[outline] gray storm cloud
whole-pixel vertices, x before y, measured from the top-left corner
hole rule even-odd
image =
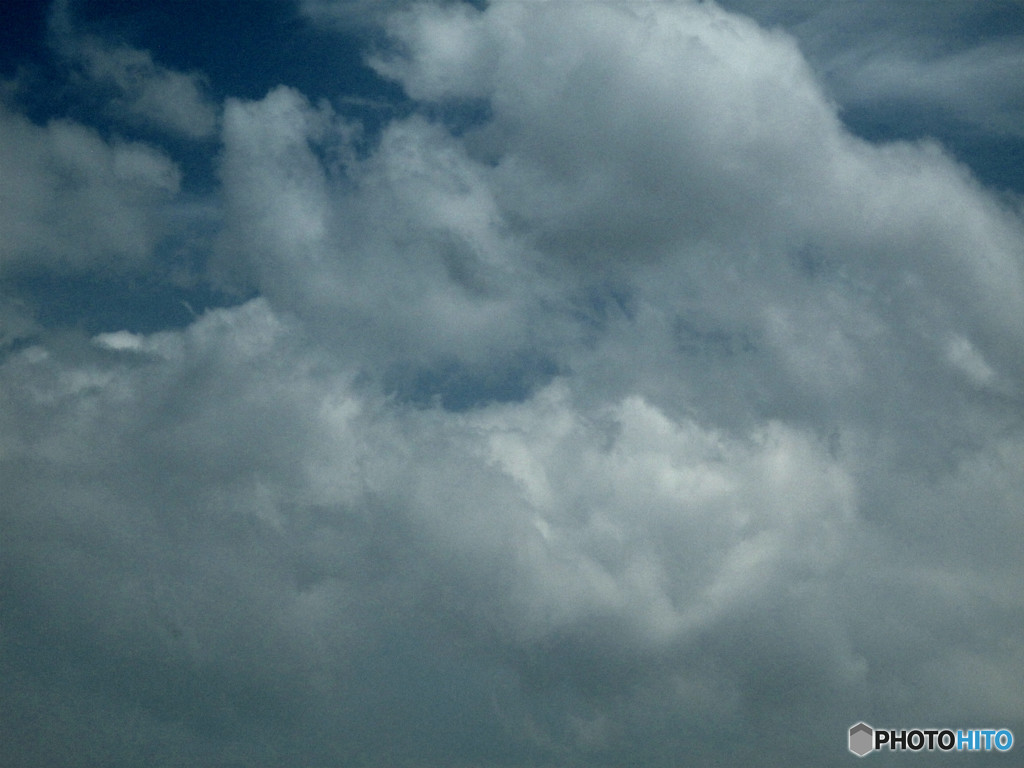
[[[1024,439],[1020,421],[1024,359],[1024,222],[1012,203],[987,191],[934,142],[875,145],[848,134],[793,38],[709,4],[497,3],[486,7],[418,4],[391,16],[374,67],[403,86],[416,109],[390,122],[367,151],[354,124],[290,87],[224,104],[218,200],[224,214],[213,257],[216,273],[260,294],[237,307],[210,310],[180,331],[53,338],[13,349],[0,366],[3,481],[3,671],[10,684],[5,723],[28,711],[35,724],[4,739],[0,754],[87,765],[97,753],[122,766],[161,756],[154,764],[818,765],[842,759],[849,724],[1002,726],[1024,735],[1021,569]],[[53,147],[65,130],[79,142],[102,140],[75,127],[31,128],[10,117],[6,136]],[[136,176],[148,183],[169,173],[155,151],[103,145],[99,158],[134,151]],[[444,113],[475,117],[452,128]],[[46,180],[30,158],[23,173]]]

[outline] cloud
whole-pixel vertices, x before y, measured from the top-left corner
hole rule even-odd
[[[59,52],[73,65],[80,68],[84,88],[97,90],[105,99],[105,110],[116,119],[129,124],[139,124],[175,135],[195,140],[213,138],[217,128],[218,110],[207,94],[208,89],[205,78],[199,73],[184,73],[162,66],[154,61],[150,52],[108,42],[100,37],[81,33],[76,27],[72,14],[70,0],[60,0],[54,4],[50,17],[51,36]]]
[[[147,260],[161,236],[164,223],[161,211],[180,189],[180,173],[175,163],[162,151],[147,144],[104,139],[93,129],[70,120],[56,119],[40,127],[5,105],[0,105],[0,172],[6,180],[1,196],[0,233],[3,260],[7,268],[34,267],[61,271],[100,267],[136,265]]]
[[[959,1],[944,3],[925,18],[914,3],[862,2],[822,6],[797,0],[776,0],[770,3],[752,3],[745,0],[729,0],[724,6],[750,14],[765,24],[780,25],[797,36],[805,53],[823,76],[835,98],[850,110],[919,112],[929,116],[914,122],[913,134],[936,130],[943,121],[952,121],[980,135],[1020,137],[1020,112],[1024,93],[1016,79],[1006,75],[1020,68],[1024,55],[1020,40],[1020,13],[1011,2],[985,5]]]
[[[19,621],[9,642],[37,644],[60,685],[72,685],[76,663],[155,670],[140,687],[115,677],[85,691],[101,709],[120,707],[143,720],[178,720],[186,730],[237,739],[253,718],[267,724],[270,739],[288,743],[319,724],[307,709],[332,708],[358,694],[377,718],[400,701],[419,717],[435,705],[523,750],[538,737],[519,718],[521,686],[535,707],[550,688],[586,709],[610,695],[641,695],[653,660],[676,657],[742,606],[749,611],[781,584],[831,573],[854,502],[849,478],[806,437],[775,424],[747,440],[729,439],[689,423],[675,423],[637,396],[589,412],[575,405],[567,384],[554,384],[527,401],[461,414],[393,407],[360,391],[348,374],[317,375],[316,351],[295,352],[296,331],[260,302],[209,314],[183,333],[97,336],[92,354],[75,365],[35,346],[8,358],[4,430],[5,473],[11,486],[6,571],[16,604],[39,605],[60,624],[53,633]],[[332,750],[368,742],[379,750],[388,725],[379,719],[366,726],[346,720]],[[432,737],[442,744],[456,738],[451,721]],[[431,747],[388,735],[411,754]],[[566,713],[533,728],[562,730]],[[56,403],[65,413],[59,421],[46,420]],[[509,718],[496,727],[492,705]],[[669,661],[682,686],[689,676]],[[97,738],[117,740],[107,725]]]
[[[658,750],[687,748],[696,728],[707,742],[706,765],[724,755],[792,755],[792,744],[765,738],[761,719],[790,724],[814,750],[829,751],[848,720],[866,708],[884,717],[1014,718],[1020,650],[1013,631],[1021,608],[1013,596],[1021,439],[997,442],[930,487],[906,470],[866,467],[856,445],[837,451],[811,432],[776,422],[734,435],[668,415],[639,395],[588,406],[579,380],[559,381],[521,401],[458,412],[397,406],[375,394],[261,301],[208,314],[185,331],[151,335],[103,334],[78,362],[35,346],[12,355],[3,366],[7,558],[8,647],[33,649],[30,666],[8,669],[27,711],[63,697],[62,727],[128,762],[133,758],[119,723],[172,758],[230,759],[243,744],[255,758],[349,760],[362,750],[432,764],[458,757],[504,763],[487,742],[520,755],[582,754],[601,765],[638,755],[657,765],[668,758]],[[40,754],[30,731],[5,744],[10,756]],[[888,483],[889,515],[870,510],[880,483]],[[961,514],[965,504],[984,511],[985,529]],[[91,668],[98,682],[78,679]]]
[[[981,185],[934,142],[873,144],[850,135],[794,39],[710,4],[496,3],[486,7],[416,5],[392,17],[373,65],[408,91],[410,108],[370,138],[330,106],[283,85],[257,100],[228,99],[222,112],[218,199],[224,217],[213,257],[218,280],[244,286],[258,298],[200,314],[187,328],[144,334],[118,328],[90,337],[49,331],[15,345],[0,360],[0,462],[4,491],[0,667],[11,691],[0,717],[38,722],[0,743],[2,759],[19,764],[162,761],[167,764],[650,765],[817,765],[844,754],[846,728],[859,720],[895,727],[1009,727],[1024,733],[1020,583],[1024,257],[1022,213]],[[66,121],[39,127],[12,113],[3,122],[28,189],[49,179],[57,145],[102,160],[81,189],[106,189],[120,166],[154,187],[174,166],[153,149],[113,143]],[[135,209],[135,197],[109,197],[118,217]],[[62,233],[59,215],[31,232]],[[40,217],[25,207],[10,222]]]
[[[1020,137],[1024,119],[1024,94],[1008,74],[1019,70],[1024,61],[1024,46],[1013,40],[981,44],[959,51],[940,53],[920,52],[916,55],[890,50],[864,57],[850,56],[851,60],[842,64],[834,77],[844,102],[852,106],[868,104],[909,103],[919,108],[937,106],[947,111],[949,116],[981,132]]]
[[[388,125],[373,156],[360,159],[349,142],[354,133],[325,106],[313,107],[296,91],[279,87],[258,103],[229,102],[225,109],[225,135],[222,174],[228,214],[221,255],[225,270],[246,275],[275,306],[298,313],[345,349],[353,349],[373,373],[393,378],[399,388],[415,388],[417,378],[465,377],[476,385],[500,388],[509,375],[530,375],[521,368],[541,361],[545,352],[535,341],[556,332],[545,325],[561,322],[543,311],[544,296],[535,294],[529,265],[520,262],[524,253],[498,212],[485,172],[445,130],[418,117]]]
[[[125,46],[108,47],[91,40],[84,43],[77,53],[89,78],[99,84],[115,88],[118,94],[110,106],[121,115],[191,139],[210,138],[215,132],[217,117],[215,110],[203,93],[202,80],[196,75],[171,71],[154,63],[149,53]]]
[[[15,342],[32,336],[41,329],[34,320],[31,310],[24,301],[10,296],[0,309],[0,348],[5,349]]]
[[[132,314],[128,306],[148,303],[139,298],[139,280],[165,287],[168,279],[178,287],[195,282],[194,274],[206,256],[196,254],[216,217],[214,199],[182,194],[184,171],[173,149],[158,144],[163,140],[211,138],[217,126],[216,110],[202,93],[200,76],[181,74],[154,64],[149,53],[78,32],[66,2],[57,2],[50,11],[47,41],[60,57],[49,72],[37,65],[25,67],[6,83],[0,105],[0,171],[7,182],[0,194],[0,255],[6,274],[1,290],[6,304],[19,309],[3,313],[1,335],[5,347],[41,330],[32,319],[51,318],[94,325],[84,308],[101,306],[101,313],[122,317]],[[141,127],[147,141],[136,140]],[[189,171],[198,170],[193,156]]]

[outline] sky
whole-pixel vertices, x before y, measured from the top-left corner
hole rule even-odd
[[[599,0],[267,0],[152,3],[123,0],[8,1],[0,34],[0,765],[23,766],[392,766],[405,768],[812,767],[852,763],[846,730],[860,720],[880,728],[1007,728],[1024,741],[1024,9],[1017,1]],[[919,756],[931,765],[1011,766],[1024,743],[1005,753]],[[877,753],[872,765],[902,765],[909,756]]]

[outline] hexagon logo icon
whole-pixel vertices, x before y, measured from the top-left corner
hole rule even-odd
[[[873,751],[873,728],[864,722],[860,722],[849,729],[849,741],[848,745],[851,752],[859,757],[863,757]]]

